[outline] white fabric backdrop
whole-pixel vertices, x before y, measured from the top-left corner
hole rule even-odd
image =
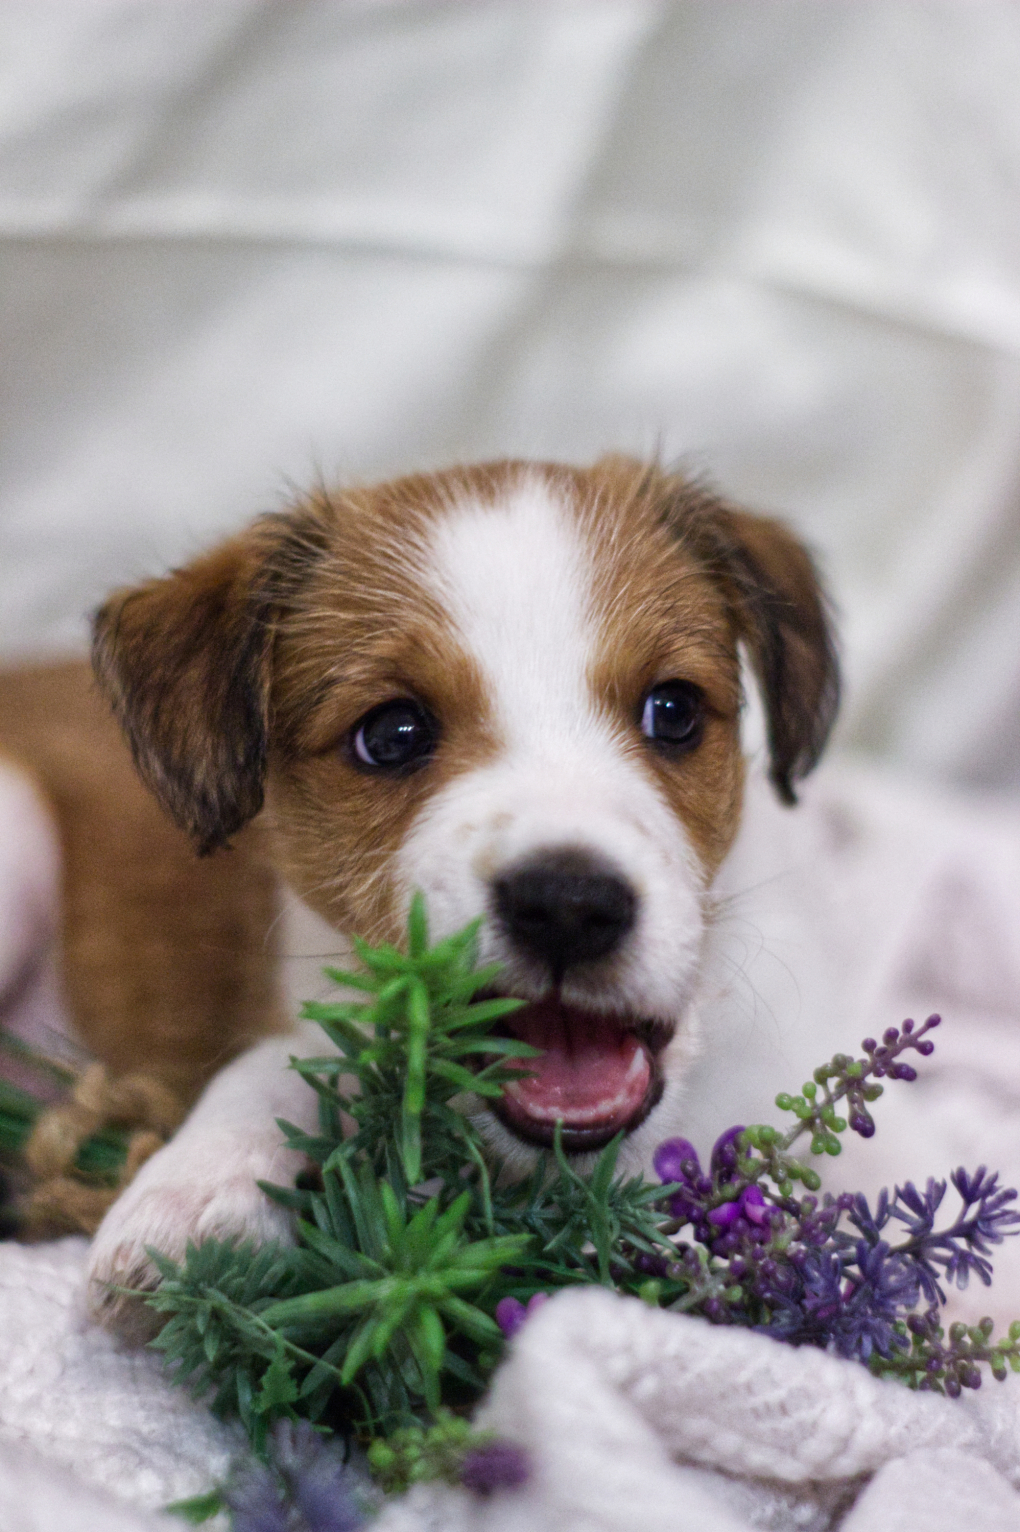
[[[1020,10],[1015,3],[775,0],[389,4],[2,0],[0,25],[0,653],[81,644],[83,611],[111,584],[176,560],[313,475],[374,476],[460,457],[521,452],[585,459],[611,446],[685,456],[737,496],[790,513],[824,554],[843,612],[851,688],[842,741],[944,780],[1015,787],[1020,780]]]

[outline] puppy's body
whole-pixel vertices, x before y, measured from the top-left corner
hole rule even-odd
[[[765,695],[774,783],[786,801],[822,746],[835,706],[836,674],[822,600],[808,555],[781,525],[737,511],[679,479],[619,458],[586,470],[503,462],[312,500],[255,528],[179,573],[113,598],[97,618],[96,668],[149,787],[204,852],[235,842],[197,866],[238,870],[252,818],[282,876],[332,932],[399,941],[410,895],[421,888],[437,935],[483,913],[482,958],[503,964],[502,987],[528,1002],[512,1026],[544,1051],[532,1078],[512,1086],[496,1115],[479,1112],[488,1139],[509,1161],[528,1162],[562,1119],[569,1148],[583,1155],[626,1129],[625,1166],[645,1165],[655,1144],[680,1125],[684,1067],[695,1045],[698,984],[714,875],[737,829],[742,789],[739,646],[744,645]],[[151,1161],[104,1221],[93,1252],[96,1278],[141,1276],[146,1243],[179,1249],[187,1237],[220,1232],[278,1232],[279,1215],[251,1189],[279,1153],[273,1112],[300,1120],[315,1103],[281,1068],[294,1039],[265,1041],[217,1077],[174,1142]],[[202,1062],[243,1040],[228,1007],[198,998],[193,1023],[206,1033]],[[276,1027],[270,1002],[248,1020],[250,1032]]]
[[[276,881],[256,825],[239,835],[228,857],[202,859],[140,781],[130,754],[86,663],[69,663],[0,672],[0,752],[33,782],[40,816],[48,816],[60,848],[59,910],[39,909],[20,942],[0,962],[0,1020],[8,1025],[46,958],[51,935],[59,934],[59,992],[42,1027],[69,1025],[73,1036],[117,1074],[146,1071],[190,1101],[225,1061],[259,1037],[286,1024],[277,995],[274,930],[277,902]],[[37,1030],[35,1041],[46,1045],[45,1031]]]

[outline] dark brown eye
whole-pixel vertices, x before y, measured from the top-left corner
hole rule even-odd
[[[354,758],[362,767],[394,770],[422,761],[433,752],[438,738],[438,731],[434,718],[418,703],[410,699],[400,699],[381,704],[367,713],[354,728],[350,737]]]
[[[640,727],[645,737],[668,749],[689,750],[696,747],[702,737],[704,721],[704,699],[700,688],[690,681],[671,680],[653,687],[644,699],[641,712]]]

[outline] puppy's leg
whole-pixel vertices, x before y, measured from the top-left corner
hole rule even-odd
[[[59,922],[60,851],[55,820],[35,785],[15,764],[0,757],[0,1023],[33,1045],[45,1049],[54,1034],[63,1031],[63,1016],[43,1014],[38,1003],[33,1003]]]
[[[301,1168],[300,1156],[286,1148],[275,1118],[282,1117],[313,1133],[318,1123],[316,1094],[288,1064],[292,1055],[323,1053],[322,1031],[310,1022],[285,1035],[264,1040],[233,1061],[207,1087],[187,1121],[168,1144],[149,1159],[103,1219],[91,1247],[87,1274],[89,1309],[99,1321],[131,1337],[144,1333],[150,1314],[114,1288],[151,1289],[158,1280],[146,1246],[179,1260],[187,1244],[211,1237],[291,1242],[292,1220],[286,1210],[266,1196],[256,1184],[260,1178],[287,1185]]]

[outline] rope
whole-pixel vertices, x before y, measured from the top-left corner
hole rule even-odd
[[[23,1159],[36,1183],[22,1206],[18,1232],[22,1239],[40,1239],[68,1233],[93,1233],[109,1207],[149,1157],[160,1148],[183,1118],[185,1108],[173,1092],[153,1077],[139,1073],[112,1079],[103,1064],[91,1064],[76,1081],[67,1098],[41,1112],[24,1147]],[[100,1184],[75,1169],[75,1160],[87,1140],[109,1128],[129,1129],[124,1160],[113,1184]]]

